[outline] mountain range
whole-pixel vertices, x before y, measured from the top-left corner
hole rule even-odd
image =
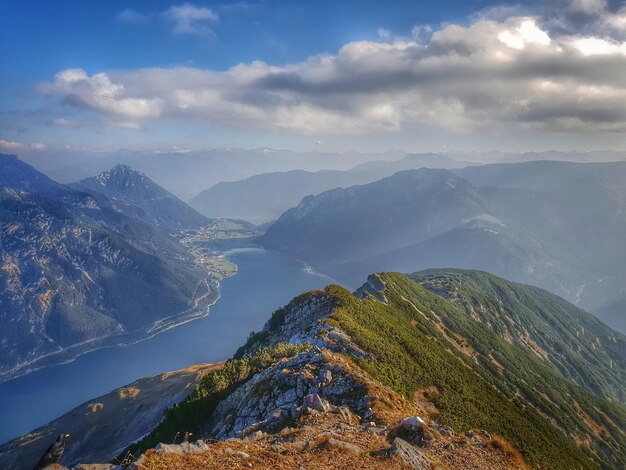
[[[410,154],[400,159],[391,161],[381,160],[362,163],[348,170],[323,170],[314,172],[301,170],[257,174],[239,181],[223,181],[201,192],[189,201],[190,205],[208,217],[230,217],[243,219],[260,225],[277,219],[282,213],[298,204],[305,196],[318,194],[328,190],[340,187],[344,188],[370,183],[404,170],[424,168],[443,169],[457,169],[480,165],[468,161],[456,160],[445,154],[423,153],[425,154]],[[552,151],[522,154],[504,154],[500,158],[508,162],[539,162],[538,165],[552,165],[549,161],[575,162],[580,161],[596,161],[600,162],[624,159],[624,155],[613,152],[571,153],[557,152]],[[517,178],[517,187],[521,189],[529,189],[522,184],[528,182],[524,177],[525,166],[531,169],[537,176],[536,165],[530,164],[517,166],[513,173],[520,170],[520,175],[508,175]],[[502,183],[494,176],[498,168],[511,168],[504,164],[494,164],[491,179],[499,188]],[[548,175],[544,178],[558,178],[554,171],[548,170]],[[478,171],[478,174],[486,176],[490,173]],[[468,171],[464,174],[471,176],[474,172]],[[561,175],[566,180],[568,175]]]
[[[201,150],[175,148],[153,151],[120,150],[107,152],[101,151],[96,152],[85,149],[50,148],[43,151],[24,151],[20,158],[55,180],[65,184],[87,178],[109,169],[119,163],[126,164],[148,175],[157,183],[180,198],[186,201],[221,182],[236,182],[258,174],[299,170],[314,172],[325,170],[349,170],[357,166],[384,165],[406,157],[410,152],[397,150],[380,153],[354,152],[293,151],[270,148],[216,148]],[[626,160],[626,152],[570,152],[554,151],[519,153],[498,151],[488,152],[448,151],[442,156],[460,162],[471,162],[475,164],[545,160],[555,160],[575,162],[605,162]],[[430,161],[419,166],[439,168],[440,163]],[[305,195],[317,193],[325,189],[320,187]],[[416,153],[425,157],[440,154]],[[413,166],[395,170],[418,168]],[[379,179],[388,174],[380,174]],[[351,184],[363,184],[357,181]]]
[[[65,149],[28,153],[20,157],[39,170],[61,183],[71,183],[104,172],[120,162],[145,173],[158,184],[182,199],[187,200],[222,181],[235,181],[261,173],[296,170],[316,171],[326,169],[348,169],[358,164],[374,159],[392,160],[403,156],[405,152],[366,153],[348,152],[304,152],[267,148],[244,149],[240,148],[215,148],[204,150],[176,149],[152,152],[145,151],[121,150],[110,152],[69,151]]]
[[[624,312],[626,305],[626,246],[623,242],[626,231],[626,162],[588,164],[538,161],[515,164],[495,164],[448,170],[426,169],[403,171],[376,182],[344,189],[338,188],[305,198],[295,207],[285,212],[267,231],[261,242],[266,247],[287,253],[351,286],[369,272],[393,270],[404,272],[435,267],[454,267],[484,270],[518,281],[536,284],[560,295],[597,315],[608,324],[626,332]]]
[[[395,161],[374,161],[361,164],[349,170],[339,171],[326,170],[314,172],[300,170],[259,174],[239,181],[229,182],[221,182],[209,189],[202,192],[189,201],[190,205],[209,217],[227,217],[240,218],[256,224],[266,223],[275,220],[286,210],[296,205],[306,196],[339,187],[345,187],[372,182],[400,171],[424,167],[435,168],[457,168],[468,166],[468,162],[460,162],[440,154],[412,154]]]
[[[83,352],[109,344],[135,340],[192,316],[206,314],[207,307],[217,296],[216,282],[208,271],[173,232],[173,228],[196,228],[209,221],[142,175],[126,167],[119,167],[73,186],[60,185],[12,155],[0,155],[0,246],[2,254],[0,277],[0,381],[30,370],[70,359]]]
[[[177,382],[149,378],[100,397],[32,433],[0,447],[0,464],[15,470],[30,468],[46,442],[62,429],[73,433],[64,463],[111,460],[113,452],[138,458],[134,468],[197,468],[202,465],[280,467],[302,464],[322,468],[333,465],[348,468],[432,468],[523,469],[622,468],[626,462],[626,408],[624,402],[626,363],[626,338],[564,300],[535,287],[514,283],[480,271],[433,270],[405,276],[398,273],[375,273],[352,294],[336,284],[300,295],[274,313],[261,331],[252,334],[231,360],[211,366],[200,365],[189,370],[198,373],[195,387],[181,392],[180,381],[194,381],[185,370],[172,375]],[[141,426],[130,425],[119,418],[120,410],[127,410]],[[154,414],[169,398],[171,404],[158,424]],[[194,433],[191,442],[169,444],[188,431]],[[97,426],[98,434],[85,432],[87,422]],[[124,443],[130,446],[123,452],[117,451]]]

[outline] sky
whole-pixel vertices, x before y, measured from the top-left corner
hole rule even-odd
[[[57,1],[5,0],[0,7],[0,152],[45,152],[52,149],[92,150],[239,147],[266,147],[328,151],[348,150],[367,151],[445,151],[450,149],[519,151],[542,150],[626,150],[626,0],[569,0],[502,2],[483,0],[395,1],[297,0],[203,1]]]

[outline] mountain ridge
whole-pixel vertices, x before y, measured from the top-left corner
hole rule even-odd
[[[201,192],[189,201],[192,206],[209,217],[236,217],[255,223],[269,222],[279,217],[281,213],[296,205],[306,196],[339,187],[349,187],[369,183],[403,170],[425,167],[434,168],[456,168],[472,164],[454,160],[441,154],[410,154],[400,159],[393,161],[375,161],[358,165],[348,170],[325,170],[314,172],[297,170],[259,174],[239,181],[221,182],[210,188]]]
[[[471,317],[487,326],[510,343],[527,348],[539,357],[551,363],[561,374],[598,395],[612,398],[622,403],[626,403],[626,336],[612,330],[593,316],[545,290],[532,286],[511,282],[485,272],[454,269],[428,269],[408,276],[430,291],[457,304]]]
[[[186,397],[163,413],[165,417],[148,435],[121,454],[140,456],[135,466],[149,470],[160,468],[191,468],[209,460],[222,465],[237,452],[237,462],[288,464],[292,451],[306,454],[308,461],[326,465],[345,454],[366,468],[402,468],[403,457],[393,451],[407,438],[407,452],[424,462],[422,469],[430,468],[431,462],[451,468],[505,469],[514,468],[615,468],[626,462],[626,408],[582,389],[562,370],[532,350],[532,343],[506,342],[482,319],[468,313],[458,301],[461,297],[471,303],[479,293],[489,299],[490,283],[478,282],[472,289],[458,290],[458,296],[445,296],[451,275],[481,280],[485,273],[454,270],[414,274],[415,280],[398,273],[371,274],[365,284],[353,294],[336,285],[302,294],[274,313],[260,332],[253,333],[232,359],[206,374]],[[561,320],[571,317],[548,297],[537,296],[528,308],[540,305]],[[205,440],[179,445],[164,444],[185,430]],[[505,315],[495,308],[500,304],[483,301],[484,315]],[[532,286],[513,285],[520,293],[537,294]],[[491,276],[492,287],[506,281]],[[435,294],[419,283],[428,281]],[[610,389],[598,390],[610,397]],[[572,341],[582,341],[573,334]]]

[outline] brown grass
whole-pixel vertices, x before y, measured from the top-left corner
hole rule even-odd
[[[511,462],[517,468],[524,470],[532,470],[525,461],[521,453],[511,444],[507,440],[500,436],[494,435],[490,442],[491,447],[504,453],[505,455]]]
[[[170,377],[174,375],[191,372],[196,373],[197,378],[199,379],[203,377],[208,373],[214,371],[221,370],[224,366],[225,362],[217,362],[219,363],[206,364],[208,363],[203,363],[191,366],[187,368],[163,373],[159,376],[161,380],[166,380]]]
[[[88,411],[91,413],[95,413],[103,409],[104,409],[104,405],[101,403],[92,403],[88,405]]]
[[[132,387],[126,387],[118,390],[117,393],[120,400],[122,400],[130,398],[134,398],[140,394],[140,390],[138,388]]]

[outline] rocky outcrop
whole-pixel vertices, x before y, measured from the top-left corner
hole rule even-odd
[[[422,470],[471,468],[481,470],[499,470],[525,468],[523,463],[513,461],[505,451],[492,443],[491,439],[477,431],[476,440],[456,433],[440,434],[437,429],[444,428],[432,421],[414,426],[419,417],[411,416],[399,419],[393,423],[387,423],[382,415],[373,418],[379,423],[348,419],[336,409],[344,409],[346,413],[354,413],[349,407],[336,407],[324,398],[309,400],[305,397],[297,415],[279,429],[264,428],[239,437],[230,437],[220,440],[207,439],[203,441],[173,445],[161,444],[140,457],[130,468],[137,470],[169,469],[186,470],[201,468],[225,468],[248,467],[265,470],[280,468],[326,469],[330,468],[389,469],[409,469]],[[418,445],[394,435],[398,428],[432,433],[433,439]],[[404,399],[398,396],[385,397],[385,402]],[[382,390],[369,390],[382,399]],[[307,403],[317,402],[321,406],[307,407]]]
[[[232,437],[244,437],[258,431],[267,432],[274,432],[295,421],[307,408],[315,411],[336,413],[345,420],[358,422],[368,410],[368,406],[372,398],[367,395],[367,376],[349,368],[343,359],[317,347],[313,347],[308,351],[283,362],[280,362],[258,374],[234,392],[216,408],[211,424],[207,427],[208,434],[216,439],[224,439]]]
[[[429,470],[432,468],[431,461],[413,446],[402,439],[398,438],[395,438],[390,452],[392,456],[397,456],[401,459],[410,467],[415,470]]]
[[[359,356],[366,356],[365,352],[342,330],[323,321],[329,317],[334,307],[333,301],[324,291],[315,290],[305,295],[297,297],[286,306],[276,311],[261,332],[252,334],[247,344],[238,351],[237,356],[252,354],[262,347],[270,347],[282,342],[297,344],[307,343],[334,351]]]

